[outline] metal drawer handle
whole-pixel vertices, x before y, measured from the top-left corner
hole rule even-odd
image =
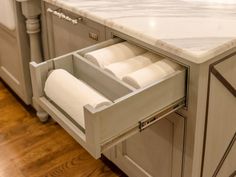
[[[76,25],[79,23],[77,22],[82,22],[83,20],[83,18],[82,17],[74,18],[74,19],[67,15],[65,15],[62,11],[61,13],[62,9],[53,10],[50,8],[48,8],[47,11],[49,13],[53,14],[53,15],[58,17],[59,18],[67,21],[73,23],[71,24]]]

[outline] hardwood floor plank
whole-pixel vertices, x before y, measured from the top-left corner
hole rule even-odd
[[[25,177],[21,172],[21,171],[17,169],[17,167],[13,164],[15,163],[12,163],[10,164],[2,170],[0,170],[0,177]]]
[[[44,124],[41,123],[36,116],[34,110],[22,105],[21,101],[12,94],[0,80],[0,157],[0,177],[90,177],[112,177],[123,176],[122,172],[118,170],[114,172],[100,160],[96,160],[90,155],[69,135],[56,123],[52,121]]]
[[[58,176],[56,177],[67,177],[65,176],[72,177],[85,177],[83,176],[90,177],[88,176],[95,177],[102,176],[111,177],[115,177],[116,175],[111,172],[111,170],[102,163],[99,161],[94,161],[92,157],[86,152],[85,151],[79,155],[75,157],[74,157],[68,161],[66,161],[62,164],[58,166],[57,166],[46,173],[45,175],[41,176],[41,177],[45,176],[50,177]]]

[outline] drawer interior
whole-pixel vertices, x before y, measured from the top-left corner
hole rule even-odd
[[[63,56],[37,64],[33,62],[30,64],[32,81],[34,86],[34,96],[38,105],[44,109],[48,113],[87,150],[91,154],[96,158],[99,158],[102,152],[107,149],[135,134],[146,128],[150,125],[156,122],[167,115],[179,109],[185,105],[186,79],[186,69],[182,68],[145,87],[138,89],[132,87],[121,80],[111,75],[100,68],[92,64],[83,57],[88,52],[106,47],[124,41],[118,38],[115,38],[87,48],[67,54]],[[49,99],[45,94],[44,89],[45,83],[50,72],[56,69],[63,69],[65,70],[78,79],[81,80],[100,93],[113,103],[108,106],[104,106],[101,108],[96,109],[89,105],[84,105],[84,115],[85,129],[82,129],[81,126],[77,126],[69,116]]]

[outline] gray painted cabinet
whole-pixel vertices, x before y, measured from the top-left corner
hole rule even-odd
[[[100,42],[113,37],[112,35],[117,34],[120,38],[138,43],[139,45],[174,59],[188,68],[188,81],[192,84],[187,85],[188,89],[187,100],[188,101],[187,108],[180,111],[186,118],[184,122],[183,117],[178,114],[174,113],[143,131],[123,141],[106,152],[105,155],[127,173],[131,176],[147,176],[170,177],[178,177],[182,174],[186,177],[198,177],[202,171],[202,177],[222,177],[235,176],[236,162],[236,149],[235,144],[236,138],[235,119],[236,101],[235,97],[236,79],[236,57],[230,54],[231,51],[220,56],[212,59],[205,63],[198,65],[185,60],[177,56],[173,56],[164,51],[160,51],[153,46],[147,45],[142,42],[105,27],[88,19],[49,4],[43,2],[43,24],[43,39],[44,59],[50,59]],[[39,21],[37,18],[40,12],[39,1],[35,0],[16,0],[22,2],[22,6],[18,3],[14,3],[16,26],[16,30],[10,30],[2,25],[0,25],[0,76],[27,104],[31,104],[31,84],[28,64],[31,59],[41,63],[41,46],[39,40]],[[72,59],[69,55],[61,58],[62,63],[57,59],[58,65],[62,65],[69,64]],[[27,31],[25,25],[25,19],[22,14],[21,9],[27,20]],[[44,67],[52,66],[52,61],[49,61]],[[44,75],[49,70],[43,68],[44,71],[39,71]],[[222,61],[217,62],[228,55],[232,56]],[[39,90],[39,85],[33,84],[35,90]],[[76,53],[75,55],[80,59],[76,59],[81,66],[81,60]],[[26,31],[31,32],[28,38]],[[28,8],[25,6],[28,1],[29,5]],[[209,65],[210,67],[210,73],[208,79]],[[39,112],[44,110],[37,108]],[[30,26],[30,24],[35,24],[35,26]],[[209,92],[206,91],[209,86]],[[34,12],[32,20],[32,12]]]
[[[164,119],[145,130],[137,134],[116,146],[112,151],[111,160],[125,172],[128,176],[133,177],[146,177],[150,176],[159,177],[181,177],[182,171],[183,148],[184,130],[184,118],[175,113],[170,115],[165,119]]]
[[[30,76],[29,72],[30,52],[29,45],[25,27],[25,20],[22,15],[21,12],[20,4],[14,1],[13,1],[14,19],[17,27],[13,30],[9,29],[2,24],[0,24],[0,76],[13,90],[26,104],[30,104],[32,96],[31,87]]]
[[[104,27],[85,18],[81,18],[73,13],[45,3],[43,7],[44,9],[44,46],[46,59],[51,58],[106,40],[113,37],[114,35],[126,40],[133,42],[143,47],[159,53],[173,59],[187,68],[188,75],[187,82],[187,107],[179,111],[185,118],[175,113],[169,116],[143,131],[123,141],[109,150],[104,154],[130,176],[141,176],[174,177],[184,176],[185,177],[197,177],[201,176],[206,177],[211,176],[215,173],[217,177],[228,176],[235,173],[235,146],[234,142],[235,128],[235,106],[235,98],[216,76],[213,73],[209,74],[209,66],[216,62],[214,66],[226,79],[235,89],[235,56],[230,56],[233,51],[229,51],[204,63],[196,64],[147,44],[142,41],[134,39],[120,32]],[[35,65],[35,69],[44,77],[55,61],[44,63],[44,67]],[[66,64],[71,63],[71,57],[69,53],[55,62],[58,67],[65,67]],[[63,19],[58,19],[57,14],[62,15],[67,15],[71,18],[70,22]],[[227,56],[231,57],[219,63],[218,61]],[[44,96],[41,91],[38,96]],[[70,58],[67,63],[65,57]],[[77,23],[71,20],[77,19]],[[208,86],[210,91],[208,95]],[[50,106],[43,105],[47,108]],[[38,87],[36,83],[34,87]],[[52,111],[49,107],[48,111]],[[78,56],[76,52],[75,56]]]
[[[180,177],[182,172],[183,147],[184,133],[184,118],[174,113],[150,127],[126,140],[105,152],[104,154],[130,176],[155,176],[159,175],[161,177]],[[92,45],[113,37],[112,35],[107,35],[105,27],[89,20],[85,18],[81,19],[75,24],[62,18],[58,18],[57,14],[68,16],[72,19],[79,19],[80,17],[72,13],[49,4],[45,3],[43,4],[44,38],[45,53],[48,58],[52,58]],[[64,60],[64,65],[60,67],[66,67],[65,59],[67,55],[63,57],[59,57],[58,62]],[[49,66],[51,61],[48,61],[48,64],[44,63],[41,66],[45,65]],[[39,66],[35,66],[35,70],[40,70]],[[33,82],[37,80],[36,76],[33,81]],[[33,73],[34,76],[34,69],[32,69]],[[65,125],[63,122],[61,126]],[[84,70],[81,67],[80,70]],[[76,140],[76,135],[74,135],[74,136]]]
[[[236,97],[235,93],[236,83],[236,56],[233,56],[215,65],[210,76],[209,105],[207,122],[206,137],[206,145],[205,154],[204,169],[203,176],[206,177],[212,176],[217,177],[229,177],[236,169],[236,148],[235,144],[236,134]],[[230,91],[230,89],[226,82],[231,85],[234,90]],[[220,75],[225,79],[223,81]]]

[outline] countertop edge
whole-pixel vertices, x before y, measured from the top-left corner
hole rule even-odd
[[[71,11],[71,12],[89,19],[119,32],[126,34],[134,38],[165,51],[171,54],[176,55],[179,57],[189,61],[196,64],[201,64],[206,62],[230,50],[236,47],[236,39],[232,39],[232,40],[216,47],[204,53],[199,55],[177,47],[173,45],[171,45],[165,42],[160,39],[152,39],[152,37],[141,33],[132,29],[133,30],[126,29],[111,20],[102,18],[103,17],[99,17],[88,11],[79,9],[72,6],[66,6],[65,4],[61,3],[56,0],[42,0],[53,5],[55,5],[66,10]]]

